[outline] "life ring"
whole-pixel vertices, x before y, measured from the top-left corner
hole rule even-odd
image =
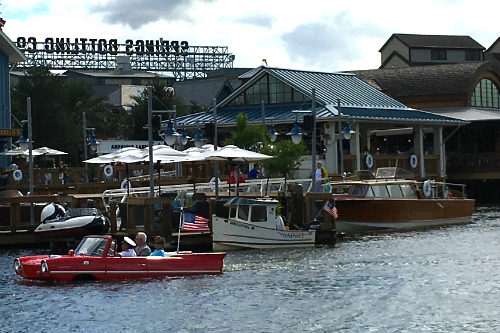
[[[367,154],[365,160],[366,165],[370,170],[373,166],[373,158],[371,154]]]
[[[15,170],[13,173],[13,177],[15,181],[19,181],[22,180],[23,175],[21,170]]]
[[[127,184],[128,182],[128,187],[129,189],[133,187],[132,186],[130,182],[129,182],[127,178],[125,178],[122,182],[120,188],[123,189],[127,189]]]
[[[428,198],[431,194],[431,185],[429,181],[430,180],[425,180],[427,181],[424,181],[422,189],[424,196]]]
[[[410,165],[412,169],[415,169],[417,167],[418,161],[417,156],[415,155],[411,155],[410,158]]]
[[[111,177],[113,174],[113,167],[110,165],[106,165],[106,167],[104,169],[104,175],[107,177]]]

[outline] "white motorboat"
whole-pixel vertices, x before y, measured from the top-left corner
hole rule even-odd
[[[229,207],[229,217],[219,217],[214,214],[212,219],[213,241],[213,251],[223,251],[241,249],[278,248],[301,247],[311,247],[315,245],[316,230],[286,230],[282,218],[277,215],[276,209],[279,203],[277,200],[265,198],[251,199],[236,197],[227,201],[225,206]]]
[[[57,204],[48,204],[42,211],[41,218],[42,222],[35,230],[35,237],[54,238],[81,238],[88,235],[94,234],[103,234],[107,232],[110,226],[109,220],[101,214],[99,210],[95,208],[71,208],[66,211],[63,207]]]

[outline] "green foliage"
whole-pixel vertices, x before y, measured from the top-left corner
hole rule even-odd
[[[233,137],[226,139],[222,145],[232,144],[242,148],[251,150],[274,156],[274,158],[260,162],[266,170],[273,175],[277,175],[285,177],[291,177],[293,171],[299,169],[303,157],[307,152],[307,145],[302,141],[299,145],[295,145],[291,140],[284,139],[276,143],[271,143],[267,134],[268,129],[260,125],[252,126],[247,126],[248,115],[241,113],[236,117],[237,132],[233,134]]]
[[[268,137],[266,128],[260,125],[252,126],[247,126],[247,122],[248,116],[243,113],[239,113],[236,118],[237,132],[233,133],[233,136],[224,140],[223,145],[234,145],[241,148],[250,150],[255,151],[260,151],[263,146],[267,145],[270,141]]]
[[[292,171],[299,169],[303,157],[307,152],[307,145],[302,141],[297,145],[290,140],[282,140],[270,145],[265,146],[261,151],[261,153],[274,156],[274,159],[262,161],[264,169],[272,174],[270,175],[278,175],[289,178],[292,176]]]
[[[33,140],[36,147],[46,146],[68,152],[67,160],[73,165],[78,165],[79,158],[83,151],[83,132],[82,115],[84,110],[87,115],[87,127],[96,127],[97,132],[110,133],[115,131],[119,123],[104,98],[94,98],[92,87],[80,81],[55,76],[44,66],[27,70],[25,77],[21,79],[18,85],[13,86],[12,93],[12,113],[19,121],[27,119],[27,97],[31,97],[32,128]]]
[[[132,96],[133,102],[130,109],[132,120],[132,131],[128,132],[127,139],[144,140],[148,140],[148,130],[143,128],[148,126],[148,90],[146,87],[139,96]],[[188,113],[179,98],[170,87],[169,89],[166,81],[156,77],[148,84],[153,87],[152,89],[153,96],[152,101],[152,110],[172,110],[176,104],[177,116],[181,116]],[[161,138],[154,132],[155,140],[160,140]],[[163,114],[162,119],[168,119],[168,115]]]

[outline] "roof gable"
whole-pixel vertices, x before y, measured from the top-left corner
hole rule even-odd
[[[246,78],[252,78],[241,86],[220,104],[222,106],[226,105],[232,100],[251,86],[265,74],[271,75],[308,97],[312,99],[312,89],[316,89],[316,102],[323,105],[337,105],[337,101],[340,100],[341,106],[364,107],[406,108],[405,105],[386,95],[358,78],[352,74],[340,73],[331,73],[273,68],[262,66],[239,77]]]
[[[409,48],[435,48],[458,49],[469,49],[484,50],[484,47],[469,36],[447,35],[429,35],[407,34],[393,34],[380,49],[380,52],[387,46],[391,39],[396,38]]]

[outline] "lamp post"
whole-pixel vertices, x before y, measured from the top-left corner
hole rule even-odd
[[[86,114],[84,111],[82,115],[84,142],[84,158],[86,161],[89,157],[88,146],[93,151],[97,151],[97,147],[100,143],[97,140],[95,134],[94,135],[95,128],[87,128],[86,123]],[[88,170],[88,163],[85,163],[86,174],[85,172],[86,183],[90,182],[89,181]]]
[[[28,132],[28,136],[26,139],[26,133],[23,133],[23,135],[17,142],[22,150],[24,151],[29,148],[28,164],[29,172],[29,190],[28,195],[34,195],[33,172],[33,155],[32,153],[33,149],[32,130],[31,107],[31,99],[29,96],[27,99],[27,114],[28,118],[27,122]],[[34,225],[34,207],[31,203],[30,212],[30,223]]]
[[[217,151],[218,146],[218,142],[217,131],[218,133],[217,126],[217,105],[215,97],[213,100],[213,110],[214,130],[214,141],[213,143],[214,147],[214,151]],[[214,163],[215,191],[215,200],[218,200],[218,188],[219,184],[218,173],[218,163],[216,160]]]
[[[342,128],[342,123],[341,108],[340,99],[337,100],[338,118],[338,129],[339,133],[338,140],[339,149],[340,167],[340,174],[343,180],[344,178],[344,172],[343,149],[343,144],[342,139],[345,139],[350,140],[351,137],[353,133],[356,133],[350,127],[349,123],[347,122],[345,123],[343,127]]]
[[[316,184],[316,124],[316,96],[315,88],[312,88],[312,109],[311,107],[312,121],[313,125],[311,138],[312,142],[311,141],[312,157],[312,188],[314,192]],[[297,117],[297,113],[302,112],[300,111],[295,111],[296,117],[294,124],[294,128],[286,135],[290,135],[292,140],[295,144],[299,144],[301,142],[303,133],[298,123]],[[310,112],[308,111],[302,111],[304,112]]]

